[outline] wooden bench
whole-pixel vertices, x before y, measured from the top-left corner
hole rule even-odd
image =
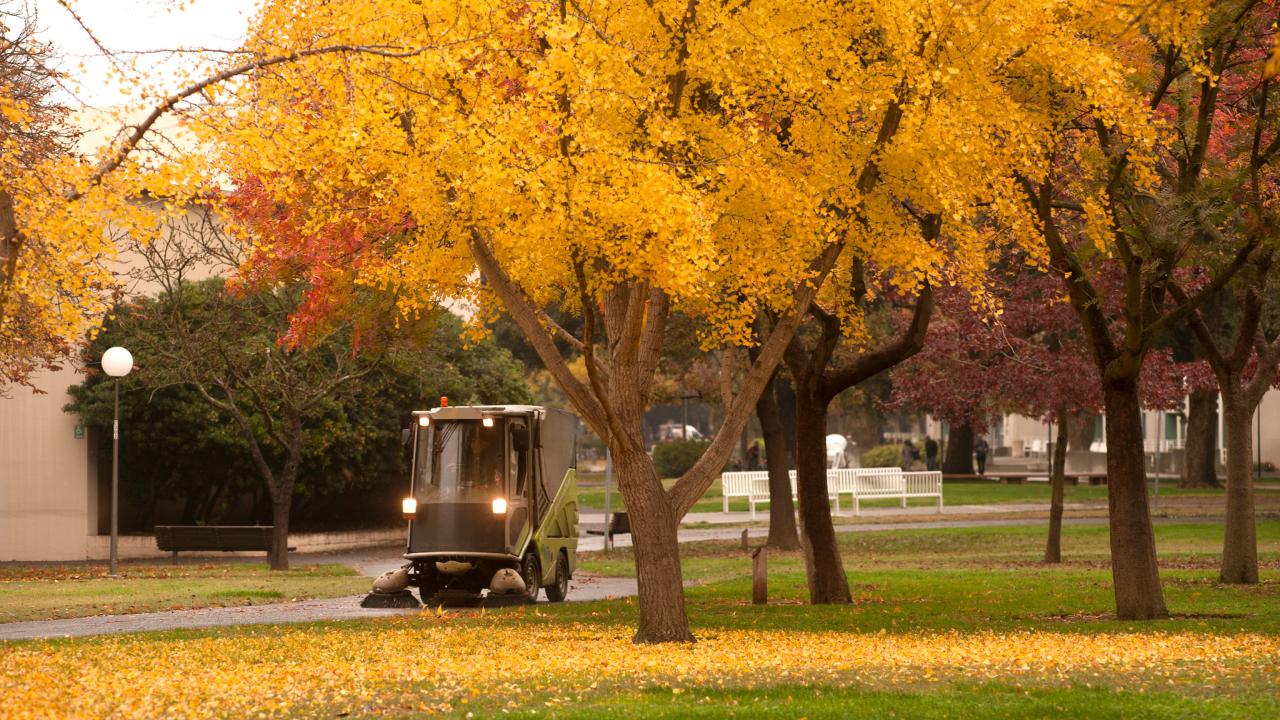
[[[1077,486],[1082,479],[1087,481],[1090,485],[1107,485],[1107,476],[1105,472],[1094,472],[1092,473],[1064,473],[1064,483],[1073,486]],[[1029,479],[1035,482],[1049,482],[1051,477],[1047,474],[1032,475]]]
[[[628,515],[626,511],[612,513],[606,532],[611,543],[615,534],[631,534]]]
[[[985,474],[953,474],[949,473],[944,475],[944,480],[959,481],[992,481],[1007,484],[1023,484],[1030,478],[1040,476],[1044,473],[1026,472],[990,472]]]
[[[988,473],[984,475],[968,474],[946,474],[943,479],[953,481],[992,481],[1007,484],[1022,484],[1026,482],[1048,482],[1049,474],[1041,471],[1031,472],[1020,472]],[[1107,477],[1105,472],[1087,472],[1085,473],[1065,473],[1064,478],[1066,483],[1074,486],[1079,484],[1081,480],[1087,480],[1090,485],[1107,485]]]
[[[176,557],[179,551],[218,551],[222,552],[249,551],[270,552],[272,545],[272,537],[274,526],[155,526],[155,535],[157,546],[160,550],[170,552]]]

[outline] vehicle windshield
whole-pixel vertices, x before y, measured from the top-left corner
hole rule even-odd
[[[431,424],[429,432],[420,433],[415,482],[419,499],[424,502],[487,502],[504,495],[503,469],[505,464],[505,450],[504,446],[505,420],[499,419],[493,427],[485,427],[478,421],[448,421]]]

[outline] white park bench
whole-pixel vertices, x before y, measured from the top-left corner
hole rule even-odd
[[[860,501],[865,499],[902,498],[902,504],[905,508],[905,485],[902,470],[896,467],[875,467],[867,468],[828,471],[828,484],[833,486],[837,494],[850,494],[855,515],[860,515]]]
[[[903,476],[905,481],[904,494],[906,498],[927,498],[932,497],[936,498],[936,508],[938,513],[942,513],[943,505],[943,479],[941,471],[918,471],[916,472],[904,472]],[[902,504],[905,508],[905,499]]]
[[[906,507],[908,498],[936,498],[938,512],[942,512],[942,473],[937,471],[905,472],[895,467],[878,468],[832,469],[827,470],[828,495],[834,504],[834,514],[840,514],[840,495],[849,494],[853,502],[855,515],[860,515],[860,500],[894,498],[899,499],[902,507]],[[741,497],[748,500],[752,520],[756,519],[756,503],[769,503],[768,471],[724,472],[721,477],[724,513],[729,513],[729,499]],[[789,472],[793,499],[796,494],[796,475],[794,470]]]
[[[768,477],[767,471],[740,471],[736,472],[726,472],[721,475],[721,487],[724,513],[729,513],[729,498],[744,498],[748,500],[752,520],[756,519],[756,503],[761,502],[767,503],[770,497]]]
[[[855,515],[860,515],[860,502],[865,499],[899,499],[901,507],[906,508],[908,498],[936,498],[938,512],[942,512],[942,474],[938,471],[906,472],[894,467],[827,471],[830,485],[832,474],[840,474],[836,486],[841,493],[849,493],[852,497]]]
[[[734,498],[747,498],[752,520],[756,519],[756,504],[769,502],[770,495],[767,471],[739,471],[722,473],[721,484],[723,512],[729,513],[729,499]],[[796,497],[796,481],[795,470],[789,472],[792,496]],[[837,515],[839,511],[838,498],[832,491],[831,498],[835,501]]]

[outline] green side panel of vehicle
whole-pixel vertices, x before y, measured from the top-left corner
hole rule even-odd
[[[579,527],[579,516],[577,498],[576,469],[569,468],[557,494],[542,524],[533,535],[533,544],[537,549],[542,572],[542,584],[549,585],[555,581],[555,562],[562,549],[567,556],[571,575],[576,570]]]

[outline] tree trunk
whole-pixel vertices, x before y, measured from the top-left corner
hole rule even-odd
[[[769,533],[766,544],[770,547],[788,550],[800,549],[789,473],[792,463],[781,421],[775,388],[776,376],[765,388],[757,402],[756,408],[765,443],[770,496],[770,510]]]
[[[786,376],[774,376],[774,387],[778,405],[779,418],[789,456],[794,461],[797,456],[797,420],[796,416],[797,402],[797,396],[793,386]]]
[[[273,493],[272,504],[272,520],[273,524],[272,537],[272,542],[268,557],[271,570],[284,571],[289,569],[288,546],[291,499],[288,495],[277,495]]]
[[[272,546],[269,554],[271,570],[289,570],[288,549],[289,525],[294,490],[301,463],[304,440],[302,418],[297,413],[289,413],[284,422],[287,431],[284,464],[278,473],[266,474],[272,502]],[[265,459],[260,457],[263,463],[265,466]]]
[[[1189,399],[1189,411],[1184,452],[1184,474],[1179,486],[1184,487],[1220,487],[1217,471],[1216,445],[1217,407],[1218,393],[1212,390],[1192,392]]]
[[[197,516],[197,511],[199,504],[199,497],[201,496],[194,492],[188,492],[183,499],[183,507],[181,513],[181,524],[186,525],[192,525],[196,524]]]
[[[1160,580],[1147,494],[1144,446],[1138,386],[1135,378],[1104,379],[1104,401],[1106,416],[1107,461],[1110,539],[1114,589],[1118,618],[1122,620],[1164,619],[1168,617]]]
[[[1252,413],[1248,403],[1242,398],[1224,393],[1223,399],[1227,478],[1227,495],[1223,554],[1220,577],[1222,583],[1257,584],[1259,579],[1255,522],[1252,462],[1253,447],[1252,438]]]
[[[270,521],[270,491],[264,484],[254,488],[253,493],[251,514],[253,523],[261,524],[265,524]]]
[[[1065,406],[1058,409],[1057,435],[1053,454],[1050,480],[1051,486],[1051,503],[1049,519],[1049,528],[1044,561],[1048,563],[1061,563],[1061,532],[1063,512],[1065,484],[1065,467],[1068,445],[1067,412]]]
[[[678,522],[650,459],[646,454],[614,447],[613,451],[619,486],[626,500],[629,521],[632,529],[633,548],[638,586],[639,625],[632,642],[638,643],[685,642],[695,641],[687,620],[677,533]]]
[[[967,423],[950,428],[942,470],[943,474],[951,474],[970,475],[974,474],[973,451],[975,436],[971,425]]]
[[[1068,435],[1068,446],[1077,450],[1088,451],[1096,438],[1095,433],[1098,416],[1088,413],[1081,413],[1071,417],[1066,424]]]
[[[851,604],[851,594],[836,540],[828,497],[826,474],[826,420],[829,403],[808,399],[803,392],[797,392],[796,412],[797,416],[797,428],[796,439],[797,491],[806,558],[809,569],[807,573],[811,604]]]

